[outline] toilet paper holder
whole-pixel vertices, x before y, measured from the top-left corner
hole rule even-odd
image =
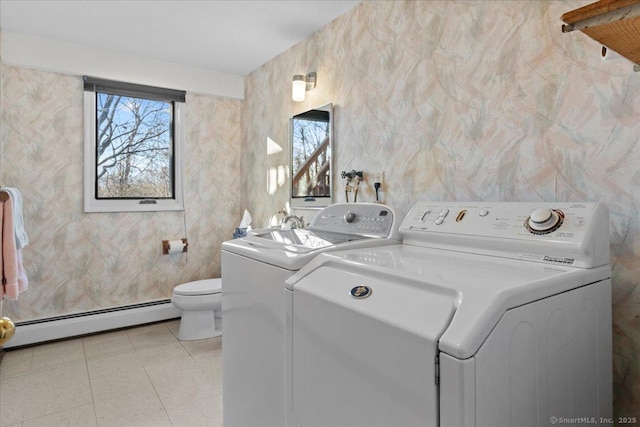
[[[162,243],[162,253],[166,255],[170,254],[171,246],[170,241],[168,240],[163,240]],[[182,242],[182,253],[186,253],[187,252],[188,244],[187,238],[184,238],[180,239]]]

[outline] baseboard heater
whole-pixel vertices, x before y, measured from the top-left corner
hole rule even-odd
[[[116,329],[117,329],[181,317],[181,311],[172,304],[170,299],[165,299],[130,305],[53,317],[20,322],[16,322],[16,328],[15,335],[2,347],[6,349],[35,344]]]

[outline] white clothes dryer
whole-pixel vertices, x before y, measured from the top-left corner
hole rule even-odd
[[[285,324],[284,281],[318,254],[339,249],[373,247],[400,243],[398,230],[401,219],[396,211],[385,205],[367,203],[330,205],[320,211],[307,229],[283,229],[275,228],[250,231],[246,237],[225,242],[222,246],[222,316],[224,323],[223,346],[223,417],[225,427],[281,427],[286,425],[285,348]]]
[[[289,427],[454,426],[518,427],[560,424],[603,425],[612,423],[612,332],[608,210],[600,203],[418,203],[411,209],[400,229],[404,243],[385,247],[338,251],[320,255],[287,280],[287,311],[291,313],[287,327],[287,370],[291,412]]]

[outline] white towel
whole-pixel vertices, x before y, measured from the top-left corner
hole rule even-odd
[[[9,187],[4,187],[1,189],[10,194],[13,202],[13,215],[15,235],[16,245],[16,249],[21,249],[28,245],[29,241],[28,236],[24,228],[24,223],[22,209],[22,196],[20,192],[17,188]]]

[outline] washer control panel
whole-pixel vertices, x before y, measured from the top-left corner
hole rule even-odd
[[[578,256],[593,256],[595,251],[594,247],[599,245],[599,262],[608,261],[608,250],[609,234],[608,211],[604,205],[597,203],[544,203],[476,202],[470,203],[420,202],[412,208],[399,229],[406,242],[418,245],[441,247],[476,253],[500,254],[507,257],[526,258],[532,253],[546,254],[551,261],[558,264],[574,265]],[[607,256],[600,255],[606,251]],[[604,240],[603,245],[599,240]]]
[[[330,232],[348,234],[361,235],[370,237],[393,238],[399,239],[398,229],[399,221],[393,209],[385,205],[369,203],[342,203],[328,206],[319,212],[313,220],[309,227],[311,231]]]

